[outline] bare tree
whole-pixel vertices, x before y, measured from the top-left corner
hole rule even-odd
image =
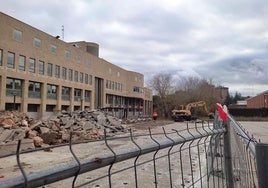
[[[213,80],[208,80],[196,77],[188,77],[183,79],[182,78],[177,87],[177,90],[174,95],[175,95],[174,98],[176,98],[177,106],[180,105],[185,105],[191,102],[201,101],[201,100],[206,102],[209,109],[213,110],[214,107],[216,103],[215,94],[215,86],[212,81]]]
[[[169,113],[168,102],[168,96],[172,91],[173,88],[172,83],[172,78],[171,74],[164,73],[160,73],[156,75],[150,80],[149,85],[159,97],[161,106],[160,104],[159,108],[160,107],[159,111],[161,110],[165,117],[168,117]]]

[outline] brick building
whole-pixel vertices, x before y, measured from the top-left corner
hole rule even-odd
[[[139,73],[123,69],[99,57],[99,44],[82,41],[69,43],[48,34],[20,21],[0,12],[0,82],[1,86],[0,91],[0,110],[18,110],[22,112],[26,112],[37,118],[45,118],[55,112],[62,110],[72,111],[85,108],[94,109],[103,109],[112,113],[120,118],[140,115],[138,114],[148,115],[152,113],[152,91],[144,86],[144,76]]]
[[[247,108],[268,108],[268,91],[265,91],[255,96],[248,99],[246,99],[247,103]]]

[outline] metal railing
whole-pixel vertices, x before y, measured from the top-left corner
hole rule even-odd
[[[268,164],[264,160],[268,152],[263,152],[262,144],[256,142],[254,138],[249,136],[233,118],[229,116],[230,121],[226,124],[216,117],[214,122],[190,123],[176,123],[163,127],[160,132],[158,128],[144,129],[142,134],[136,132],[130,129],[126,134],[111,137],[109,132],[104,131],[102,139],[73,143],[74,136],[71,132],[69,142],[70,143],[32,150],[28,150],[20,151],[21,141],[18,141],[17,147],[14,155],[4,156],[0,157],[0,164],[3,164],[0,170],[0,174],[6,177],[0,179],[0,187],[38,187],[42,186],[49,187],[135,187],[208,187],[215,187],[219,188],[224,187],[258,187],[262,188],[266,186],[265,174],[267,170],[260,168],[261,164]],[[13,161],[13,166],[17,166],[10,175],[5,176],[9,167],[5,167],[5,161]],[[51,151],[53,152],[45,152],[42,150]]]
[[[268,164],[267,160],[268,156],[268,144],[262,143],[256,140],[253,135],[251,135],[229,114],[229,121],[228,125],[229,129],[231,146],[230,148],[231,152],[232,167],[233,178],[234,182],[232,187],[240,188],[254,188],[258,187],[260,188],[264,188],[268,187]],[[258,127],[255,128],[258,129]]]

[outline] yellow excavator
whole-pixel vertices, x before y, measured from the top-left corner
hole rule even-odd
[[[194,102],[187,104],[185,110],[183,105],[181,105],[181,109],[179,110],[176,109],[172,110],[172,117],[174,120],[175,121],[184,121],[184,120],[188,121],[197,119],[196,117],[192,116],[191,109],[192,108],[202,107],[207,115],[208,115],[210,119],[213,119],[213,113],[210,113],[207,109],[205,101],[197,101],[199,102]]]

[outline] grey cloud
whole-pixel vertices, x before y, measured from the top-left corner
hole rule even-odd
[[[60,35],[62,24],[65,28],[65,41],[71,41],[82,40],[95,42],[100,45],[100,56],[110,62],[129,70],[141,72],[147,81],[153,75],[163,71],[168,72],[178,78],[182,76],[198,76],[214,80],[230,88],[234,87],[249,92],[248,85],[261,85],[259,89],[268,90],[268,79],[265,75],[268,70],[267,62],[268,32],[268,4],[266,0],[253,1],[249,0],[235,0],[175,1],[161,1],[145,0],[141,1],[123,0],[108,1],[102,0],[64,0],[57,0],[53,1],[47,0],[34,0],[20,1],[10,0],[2,2],[0,10],[39,29],[52,35]]]

